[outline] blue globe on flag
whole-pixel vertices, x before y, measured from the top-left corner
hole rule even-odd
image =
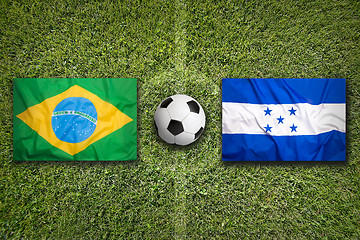
[[[55,108],[52,115],[52,128],[57,138],[62,141],[70,143],[78,143],[83,141],[87,139],[94,133],[97,123],[97,112],[95,107],[93,103],[89,100],[85,98],[81,97],[69,97],[60,102]]]

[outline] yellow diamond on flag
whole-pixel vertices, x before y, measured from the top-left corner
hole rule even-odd
[[[100,98],[96,95],[77,85],[75,85],[58,95],[51,97],[38,104],[31,107],[17,116],[31,128],[52,145],[62,150],[71,155],[74,155],[82,151],[93,143],[119,129],[133,120],[114,106]]]

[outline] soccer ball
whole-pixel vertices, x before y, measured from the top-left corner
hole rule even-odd
[[[202,133],[205,127],[205,114],[203,109],[199,103],[194,99],[186,95],[174,95],[162,101],[157,108],[154,116],[155,122],[155,126],[157,130],[159,136],[166,142],[170,144],[181,145],[187,145],[192,143],[198,139]]]

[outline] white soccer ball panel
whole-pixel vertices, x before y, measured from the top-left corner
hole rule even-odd
[[[190,110],[186,102],[187,101],[173,100],[175,101],[171,102],[167,108],[168,111],[171,119],[174,120],[182,121],[190,112]]]
[[[162,139],[166,142],[170,144],[174,144],[175,142],[175,136],[168,131],[168,130],[163,128],[159,128],[158,131],[158,133],[161,139]]]
[[[185,95],[178,94],[176,95],[171,96],[171,97],[174,101],[187,102],[195,99],[192,98],[192,97]]]
[[[166,108],[160,108],[158,107],[155,113],[155,118],[154,116],[155,122],[155,123],[158,129],[162,128],[166,129],[171,119],[169,114]]]
[[[183,122],[184,131],[195,134],[201,127],[205,128],[205,115],[200,113],[204,113],[203,112],[203,111],[201,112],[201,110],[199,114],[191,112],[190,113],[183,121],[182,124]]]
[[[191,143],[195,141],[195,135],[187,132],[182,132],[182,133],[176,136],[175,137],[175,143],[178,145],[182,145],[182,146],[191,144]]]

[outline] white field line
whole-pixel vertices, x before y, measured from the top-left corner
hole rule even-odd
[[[186,5],[182,0],[175,0],[176,7],[176,18],[174,28],[175,26],[175,42],[176,50],[174,55],[176,82],[175,86],[174,86],[176,93],[183,94],[184,92],[184,80],[186,76],[186,68],[185,64],[186,50],[186,30],[184,24],[187,18]],[[174,166],[175,176],[175,183],[174,185],[176,197],[175,195],[174,218],[173,217],[174,225],[174,239],[186,239],[187,216],[186,213],[187,204],[185,190],[187,183],[187,179],[185,175],[186,170],[186,166],[183,164],[179,164],[176,166]]]

